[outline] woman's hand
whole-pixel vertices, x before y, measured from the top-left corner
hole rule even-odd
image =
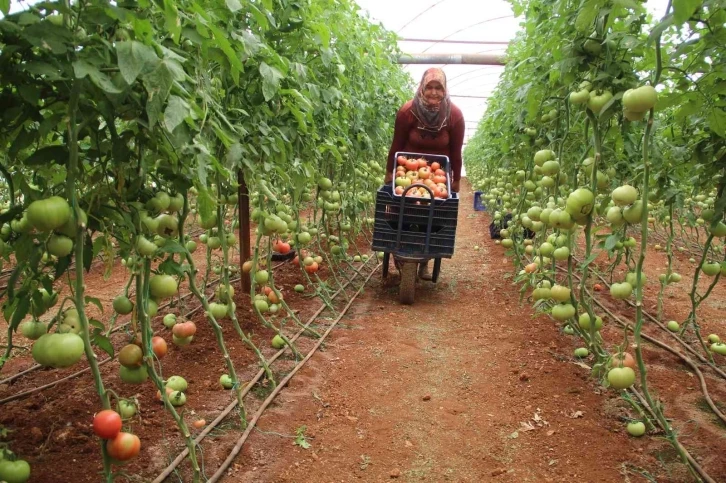
[[[460,184],[460,180],[452,180],[451,184],[451,188],[452,192],[456,192],[457,193],[459,192]]]
[[[393,179],[393,173],[391,172],[387,172],[384,179],[384,184],[390,184]]]

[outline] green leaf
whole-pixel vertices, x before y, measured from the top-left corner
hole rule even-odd
[[[6,16],[8,15],[10,7],[10,0],[0,0],[0,11]]]
[[[164,113],[164,124],[167,130],[171,133],[180,124],[183,122],[190,112],[189,105],[180,97],[171,95],[167,107]]]
[[[693,14],[702,4],[704,0],[673,0],[673,6],[674,12],[673,14],[675,23],[679,25],[688,20]]]
[[[93,332],[91,340],[92,344],[97,346],[109,355],[109,357],[113,358],[115,353],[114,348],[110,340],[105,336],[97,329]]]
[[[164,60],[151,72],[143,76],[143,82],[148,94],[148,99],[146,109],[150,128],[154,126],[161,116],[163,104],[168,96],[174,79],[174,74],[172,70],[172,61]]]
[[[102,73],[93,65],[83,60],[78,60],[73,63],[74,74],[75,74],[77,78],[81,79],[87,76],[91,79],[92,83],[105,92],[115,94],[121,94],[123,91],[113,84],[113,83],[106,75]]]
[[[142,72],[146,69],[150,69],[158,63],[159,59],[153,48],[137,41],[124,41],[116,44],[116,48],[119,68],[122,76],[127,84],[131,85]]]
[[[619,235],[615,234],[611,234],[606,238],[604,246],[605,250],[610,251],[615,247],[617,243],[620,239]]]
[[[10,326],[14,331],[18,326],[19,324],[28,313],[30,306],[31,297],[24,296],[20,296],[18,304],[14,311],[10,320]],[[18,294],[19,296],[22,294]]]
[[[726,138],[726,112],[723,108],[715,107],[708,113],[707,120],[708,125],[711,130],[722,138]]]
[[[87,296],[85,298],[85,303],[88,304],[90,303],[94,305],[103,313],[104,310],[101,302],[98,298]]]
[[[268,101],[272,99],[278,91],[281,79],[283,78],[283,74],[277,69],[263,62],[259,66],[259,71],[263,79],[263,83],[262,88],[265,101]]]
[[[173,41],[178,44],[179,42],[182,29],[177,7],[172,0],[165,0],[164,2],[165,24],[167,28],[172,35]]]
[[[90,320],[89,318],[89,325],[97,328],[103,330],[105,330],[105,325],[100,321],[96,319],[91,318]]]
[[[590,29],[600,10],[599,2],[590,0],[588,3],[581,8],[575,21],[575,28],[581,32],[588,32]]]
[[[237,0],[226,0],[226,4],[230,11],[235,12],[239,11],[242,7],[241,3]]]
[[[24,163],[29,166],[48,166],[54,162],[61,165],[65,165],[67,163],[69,154],[65,145],[51,145],[39,149],[27,158],[25,159]]]
[[[228,39],[226,34],[216,26],[209,24],[208,26],[212,33],[217,46],[224,52],[231,66],[231,74],[236,84],[239,84],[239,73],[244,70],[243,66],[237,52],[233,48]]]
[[[176,240],[169,239],[165,243],[160,249],[159,252],[170,253],[186,253],[186,249]]]

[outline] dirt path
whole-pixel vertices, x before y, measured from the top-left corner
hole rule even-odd
[[[589,379],[589,371],[572,363],[573,338],[563,336],[549,317],[534,317],[529,305],[519,305],[517,288],[510,283],[511,266],[501,248],[488,239],[488,215],[472,210],[472,197],[467,186],[460,206],[455,257],[444,261],[440,283],[419,282],[415,306],[408,307],[398,304],[396,280],[384,285],[378,276],[344,322],[346,330],[335,330],[325,352],[317,354],[290,384],[261,421],[231,475],[230,481],[259,482],[330,482],[399,480],[403,481],[645,481],[632,470],[627,478],[625,468],[644,468],[656,475],[667,449],[658,440],[633,440],[624,431],[622,403]],[[294,444],[294,436],[299,428],[311,446],[307,450]],[[680,475],[658,475],[658,481],[680,481]]]

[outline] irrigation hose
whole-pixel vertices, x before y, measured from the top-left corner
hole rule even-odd
[[[314,354],[337,324],[342,318],[370,279],[380,266],[379,264],[368,276],[365,281],[347,304],[343,310],[326,331],[307,355],[277,386],[264,401],[249,423],[245,431],[236,444],[227,458],[216,472],[209,478],[208,482],[213,483],[217,482],[224,474],[241,450],[245,442],[258,421],[266,409],[285,386],[306,363]]]
[[[195,439],[195,444],[199,444],[238,404],[236,397]],[[152,483],[162,483],[188,455],[188,450],[186,447]],[[294,343],[307,329],[327,307],[324,302],[319,309],[314,313],[303,327],[294,336],[290,338],[290,342]],[[254,386],[261,379],[265,372],[264,369],[260,369],[250,382],[244,388],[241,393],[241,397],[245,397]],[[272,365],[287,349],[283,348],[273,355],[268,361],[268,365]],[[357,276],[356,274],[351,281],[345,283],[342,288],[337,291],[331,296],[331,300],[334,298],[354,280]],[[371,272],[362,287],[367,283],[373,273],[381,266],[377,265]],[[283,385],[281,381],[278,387]]]

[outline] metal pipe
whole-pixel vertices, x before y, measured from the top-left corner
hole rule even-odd
[[[481,41],[459,40],[452,40],[430,39],[403,38],[402,38],[400,38],[397,40],[407,42],[426,42],[437,43],[460,44],[475,44],[498,45],[508,45],[510,41]]]
[[[483,54],[404,54],[399,57],[398,64],[455,64],[478,65],[505,65],[504,55],[485,53]]]

